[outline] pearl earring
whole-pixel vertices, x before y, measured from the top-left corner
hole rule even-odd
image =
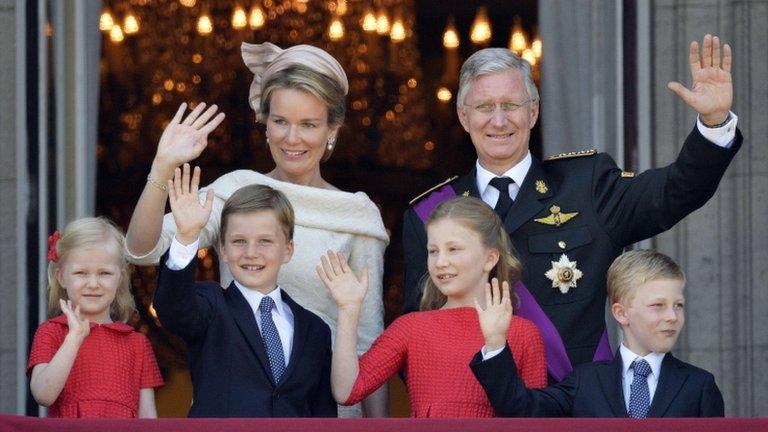
[[[327,143],[327,150],[329,151],[333,150],[333,149],[335,142],[335,138],[329,138],[328,142]]]

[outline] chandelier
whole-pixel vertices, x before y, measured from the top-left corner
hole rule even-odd
[[[456,27],[454,17],[449,16],[442,37],[442,42],[444,50],[444,72],[435,94],[437,100],[442,103],[447,104],[451,102],[454,95],[450,88],[456,88],[458,83],[458,73],[460,66],[459,49],[461,45],[461,36]],[[534,79],[537,83],[540,78],[540,62],[542,55],[542,43],[537,31],[534,31],[533,40],[529,43],[530,37],[524,29],[520,16],[515,16],[510,33],[508,48],[516,54],[531,64]],[[472,51],[487,47],[490,43],[493,33],[492,25],[487,10],[484,6],[480,6],[471,25],[468,38],[472,45]]]
[[[137,127],[137,121],[150,122],[152,113],[161,113],[149,130],[160,130],[178,104],[185,101],[203,100],[217,104],[220,97],[247,92],[250,78],[239,54],[240,41],[256,43],[268,41],[283,47],[305,43],[323,48],[339,60],[350,80],[349,111],[341,138],[356,145],[341,148],[333,160],[351,162],[371,157],[371,152],[381,164],[423,169],[432,165],[429,131],[422,127],[428,111],[422,96],[419,56],[413,30],[415,18],[413,0],[383,0],[361,1],[339,0],[314,1],[302,0],[105,0],[98,26],[105,36],[104,54],[111,73],[146,80],[127,116],[133,116],[129,123]],[[134,136],[128,144],[137,147],[153,140],[140,139],[129,131],[122,137]],[[263,134],[255,127],[249,142],[263,141]],[[223,158],[234,161],[240,158],[235,154]]]

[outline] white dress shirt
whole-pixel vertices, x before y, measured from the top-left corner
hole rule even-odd
[[[273,299],[275,306],[272,310],[272,318],[278,332],[283,350],[286,368],[288,365],[292,348],[294,329],[294,316],[290,308],[282,299],[281,290],[279,286],[266,295],[256,290],[247,288],[235,280],[234,284],[242,294],[248,303],[253,313],[260,332],[262,324],[259,306],[263,297],[268,296]],[[170,247],[168,260],[165,265],[172,270],[181,270],[189,264],[197,253],[199,241],[196,241],[188,245],[183,245],[174,237]]]
[[[711,128],[704,125],[701,121],[699,116],[697,116],[697,127],[699,131],[706,139],[723,148],[730,148],[732,145],[736,135],[736,129],[738,118],[735,113],[729,112],[730,118],[726,124],[718,128]]]
[[[513,181],[509,186],[509,195],[513,201],[516,197],[522,183],[532,163],[532,157],[529,150],[523,160],[505,172],[501,175],[497,175],[487,170],[480,164],[478,159],[476,163],[476,179],[478,191],[482,200],[491,207],[495,207],[499,197],[499,190],[489,184],[494,177],[510,177]]]
[[[666,354],[653,352],[645,356],[639,356],[629,349],[622,343],[619,349],[622,361],[622,383],[625,406],[629,412],[630,393],[631,387],[634,377],[634,372],[630,367],[637,358],[642,358],[646,360],[650,366],[651,372],[647,378],[650,400],[651,404],[658,384],[662,362]]]

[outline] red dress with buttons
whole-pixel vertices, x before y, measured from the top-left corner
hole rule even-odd
[[[48,417],[78,418],[89,417],[132,418],[138,416],[139,395],[142,388],[162,387],[163,381],[151,346],[145,335],[137,332],[129,325],[119,322],[105,324],[91,324],[90,332],[81,345],[67,380],[58,398],[48,409]],[[67,319],[63,314],[41,324],[35,334],[27,367],[29,377],[35,365],[50,362],[63,342],[68,332]]]
[[[359,373],[346,404],[359,402],[381,386],[394,374],[401,370],[405,372],[408,392],[413,417],[494,417],[493,409],[484,391],[470,369],[469,362],[485,343],[475,309],[470,307],[408,313],[398,318],[378,337],[369,350],[359,360]],[[545,387],[547,383],[546,364],[543,341],[537,328],[532,322],[514,315],[507,332],[507,342],[526,387],[533,388]]]

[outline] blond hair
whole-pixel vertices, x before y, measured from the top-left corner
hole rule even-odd
[[[220,231],[219,235],[221,244],[225,244],[225,236],[228,225],[229,216],[236,214],[252,213],[259,211],[273,211],[288,241],[293,240],[294,226],[294,211],[292,206],[286,196],[281,192],[267,185],[253,184],[241,188],[236,191],[228,198],[223,207],[221,216]]]
[[[276,72],[263,86],[260,103],[261,109],[261,118],[265,125],[271,110],[271,99],[275,91],[279,89],[296,89],[312,95],[321,101],[327,107],[327,124],[332,127],[341,126],[344,121],[346,110],[344,89],[332,78],[306,66],[297,65]],[[321,162],[327,161],[333,153],[334,145],[326,146]]]
[[[612,304],[626,302],[631,302],[634,297],[635,291],[639,286],[650,281],[662,279],[678,280],[684,283],[686,278],[684,273],[678,264],[669,256],[653,250],[632,250],[622,254],[614,260],[607,272],[607,286],[608,296]]]
[[[67,290],[58,283],[56,272],[71,251],[88,246],[104,248],[111,242],[118,256],[121,280],[110,308],[110,316],[113,321],[127,322],[136,310],[134,299],[130,289],[130,278],[129,265],[124,250],[125,239],[123,233],[108,219],[104,217],[87,217],[71,221],[61,233],[61,237],[56,244],[56,261],[49,261],[47,272],[48,286],[47,293],[49,318],[62,313],[59,303],[60,299],[68,300]]]
[[[478,234],[482,244],[485,248],[499,250],[499,260],[489,274],[489,279],[498,278],[500,286],[505,281],[509,283],[511,294],[514,298],[514,285],[522,278],[522,265],[514,253],[513,247],[500,219],[493,209],[477,198],[464,196],[445,201],[432,211],[426,223],[427,227],[440,220],[447,219],[451,220]],[[445,305],[447,298],[436,286],[430,277],[426,275],[423,285],[423,294],[420,305],[420,310],[436,310]]]

